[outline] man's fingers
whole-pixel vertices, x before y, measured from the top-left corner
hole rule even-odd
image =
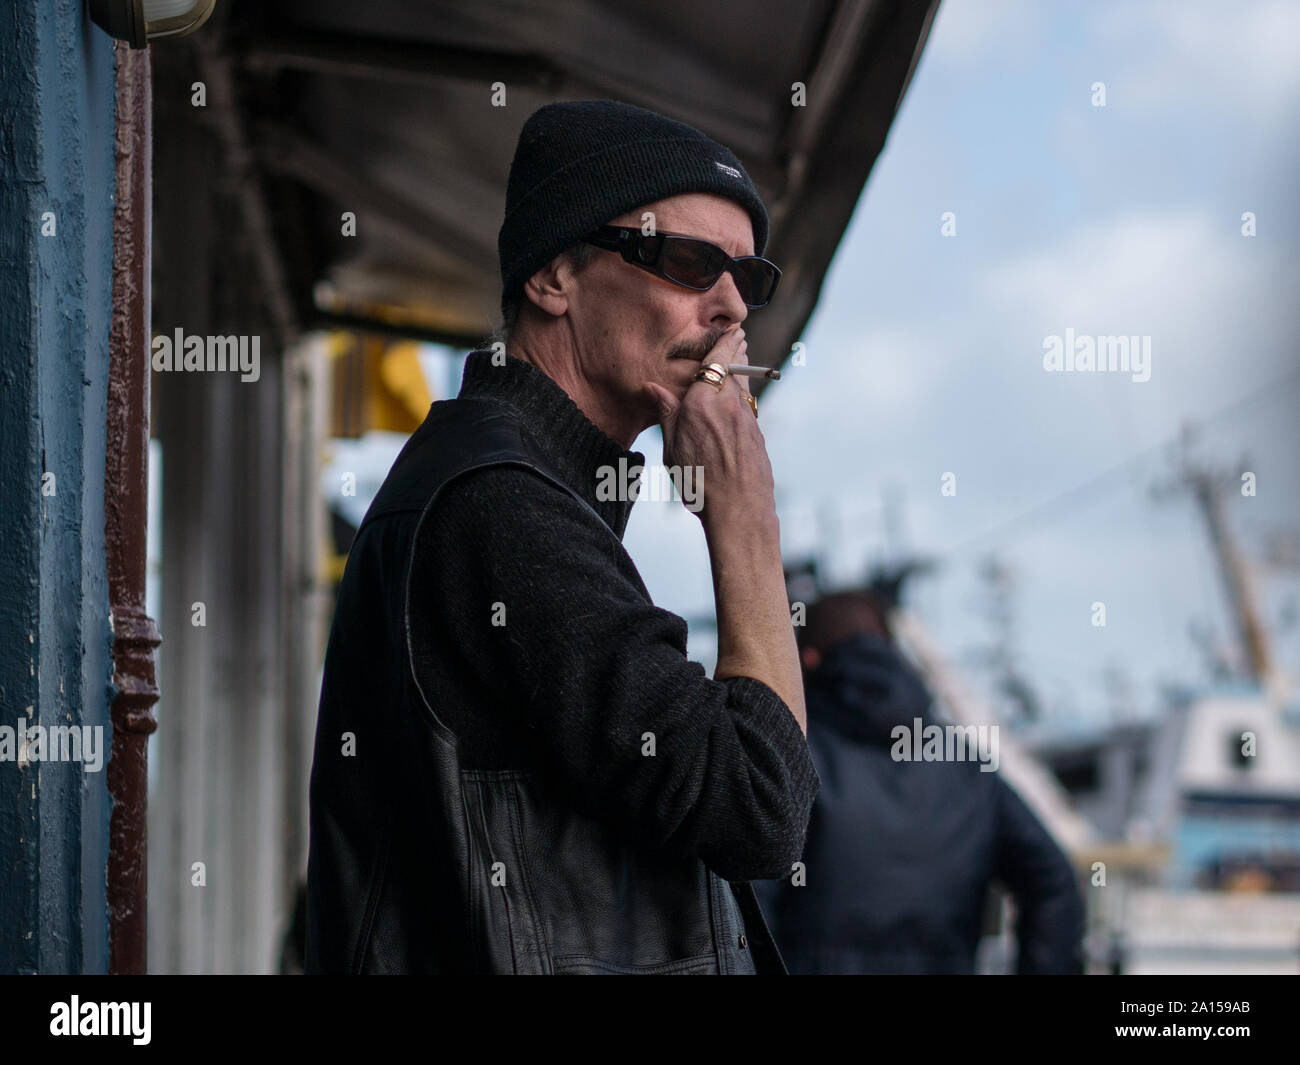
[[[741,363],[747,364],[747,338],[743,329],[738,329],[735,335],[737,342],[735,351],[731,361]]]
[[[732,333],[727,334],[726,338],[734,342],[734,348],[722,362],[729,363],[748,365],[747,350],[747,339],[742,328],[738,328]],[[730,375],[734,380],[739,390],[743,393],[750,391],[748,378],[742,375]]]
[[[704,362],[716,361],[725,365],[734,364],[741,364],[748,365],[747,350],[747,339],[743,328],[737,327],[724,334]],[[744,386],[742,381],[738,380],[738,384]]]

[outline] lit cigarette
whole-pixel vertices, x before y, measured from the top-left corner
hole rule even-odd
[[[781,370],[745,364],[734,364],[727,367],[730,373],[754,377],[761,377],[772,380],[779,380],[781,376]]]

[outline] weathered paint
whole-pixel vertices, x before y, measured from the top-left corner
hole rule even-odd
[[[111,291],[114,160],[114,55],[111,40],[87,21],[83,0],[5,1],[0,12],[0,299],[0,723],[29,715],[32,724],[99,725],[110,743],[111,637],[104,549],[104,464]],[[107,868],[110,808],[106,772],[89,773],[76,763],[17,763],[0,761],[0,972],[105,972],[108,964]],[[55,212],[57,235],[41,236],[42,214]],[[55,496],[41,495],[42,474],[55,474]]]

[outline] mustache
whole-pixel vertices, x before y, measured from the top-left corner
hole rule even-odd
[[[722,337],[725,330],[717,329],[708,333],[697,341],[682,343],[670,350],[669,358],[685,357],[700,361],[709,353]]]

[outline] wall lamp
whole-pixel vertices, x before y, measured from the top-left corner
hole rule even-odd
[[[126,41],[134,48],[143,48],[154,39],[185,36],[197,30],[212,14],[216,0],[87,0],[92,21],[112,37]]]

